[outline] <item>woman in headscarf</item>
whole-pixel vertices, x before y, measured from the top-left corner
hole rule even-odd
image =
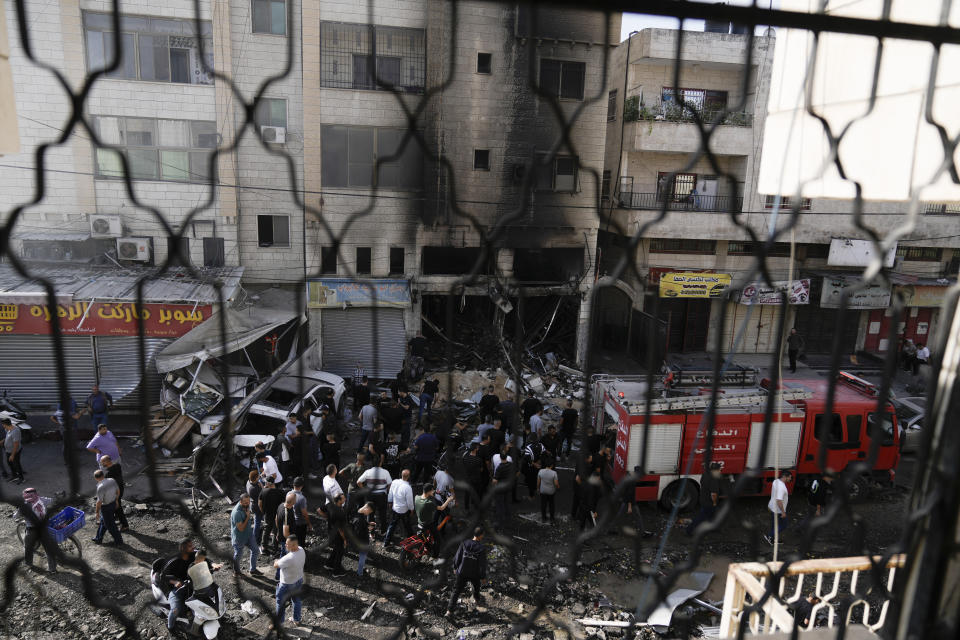
[[[23,491],[22,495],[24,502],[19,508],[20,515],[23,517],[26,527],[24,538],[24,561],[27,566],[33,566],[33,554],[38,543],[43,545],[47,557],[49,573],[56,573],[56,555],[59,549],[47,532],[46,515],[46,508],[35,488],[28,488]]]

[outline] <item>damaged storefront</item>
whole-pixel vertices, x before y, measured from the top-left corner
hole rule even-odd
[[[897,317],[891,306],[871,310],[868,314],[864,351],[884,354],[892,348],[899,350],[901,341],[909,339],[916,344],[928,344],[933,337],[939,315],[939,309],[945,298],[948,288],[956,283],[955,279],[910,276],[901,274],[891,274],[890,278],[893,285],[893,296],[901,298],[903,305],[903,312]],[[890,323],[895,323],[895,343],[890,341]]]
[[[154,365],[157,352],[210,317],[218,301],[217,292],[205,276],[221,280],[224,301],[229,303],[238,290],[242,268],[202,270],[200,279],[190,275],[183,269],[173,269],[161,274],[158,269],[67,267],[35,267],[30,270],[36,280],[25,280],[7,265],[0,269],[0,357],[4,362],[17,364],[0,371],[0,387],[30,410],[50,411],[58,404],[60,391],[56,383],[57,358],[51,334],[55,322],[60,326],[69,394],[81,404],[95,383],[113,396],[115,409],[132,409],[140,405],[140,389],[145,385],[150,405],[159,399],[160,377]],[[56,307],[50,307],[41,280],[51,281],[57,293]],[[144,368],[139,359],[141,321],[143,326]],[[142,300],[137,300],[137,284],[143,280]]]

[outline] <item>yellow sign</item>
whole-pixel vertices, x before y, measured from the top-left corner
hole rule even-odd
[[[659,286],[659,297],[676,298],[713,298],[720,297],[729,287],[732,279],[730,274],[710,273],[665,273],[660,277]]]

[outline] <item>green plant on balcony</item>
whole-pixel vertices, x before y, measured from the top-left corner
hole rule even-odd
[[[636,121],[641,118],[641,113],[640,96],[630,96],[625,100],[623,121],[630,122]]]
[[[745,112],[732,112],[727,114],[723,122],[724,125],[743,126],[751,126],[752,114]]]

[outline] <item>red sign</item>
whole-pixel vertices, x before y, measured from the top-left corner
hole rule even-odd
[[[58,317],[62,334],[67,335],[138,336],[140,316],[144,321],[144,335],[148,337],[180,337],[211,316],[212,305],[169,304],[151,303],[138,306],[134,303],[104,303],[76,302],[69,305],[57,305],[54,309],[46,305],[10,304],[0,304],[0,334],[17,334],[50,335],[53,313]]]

